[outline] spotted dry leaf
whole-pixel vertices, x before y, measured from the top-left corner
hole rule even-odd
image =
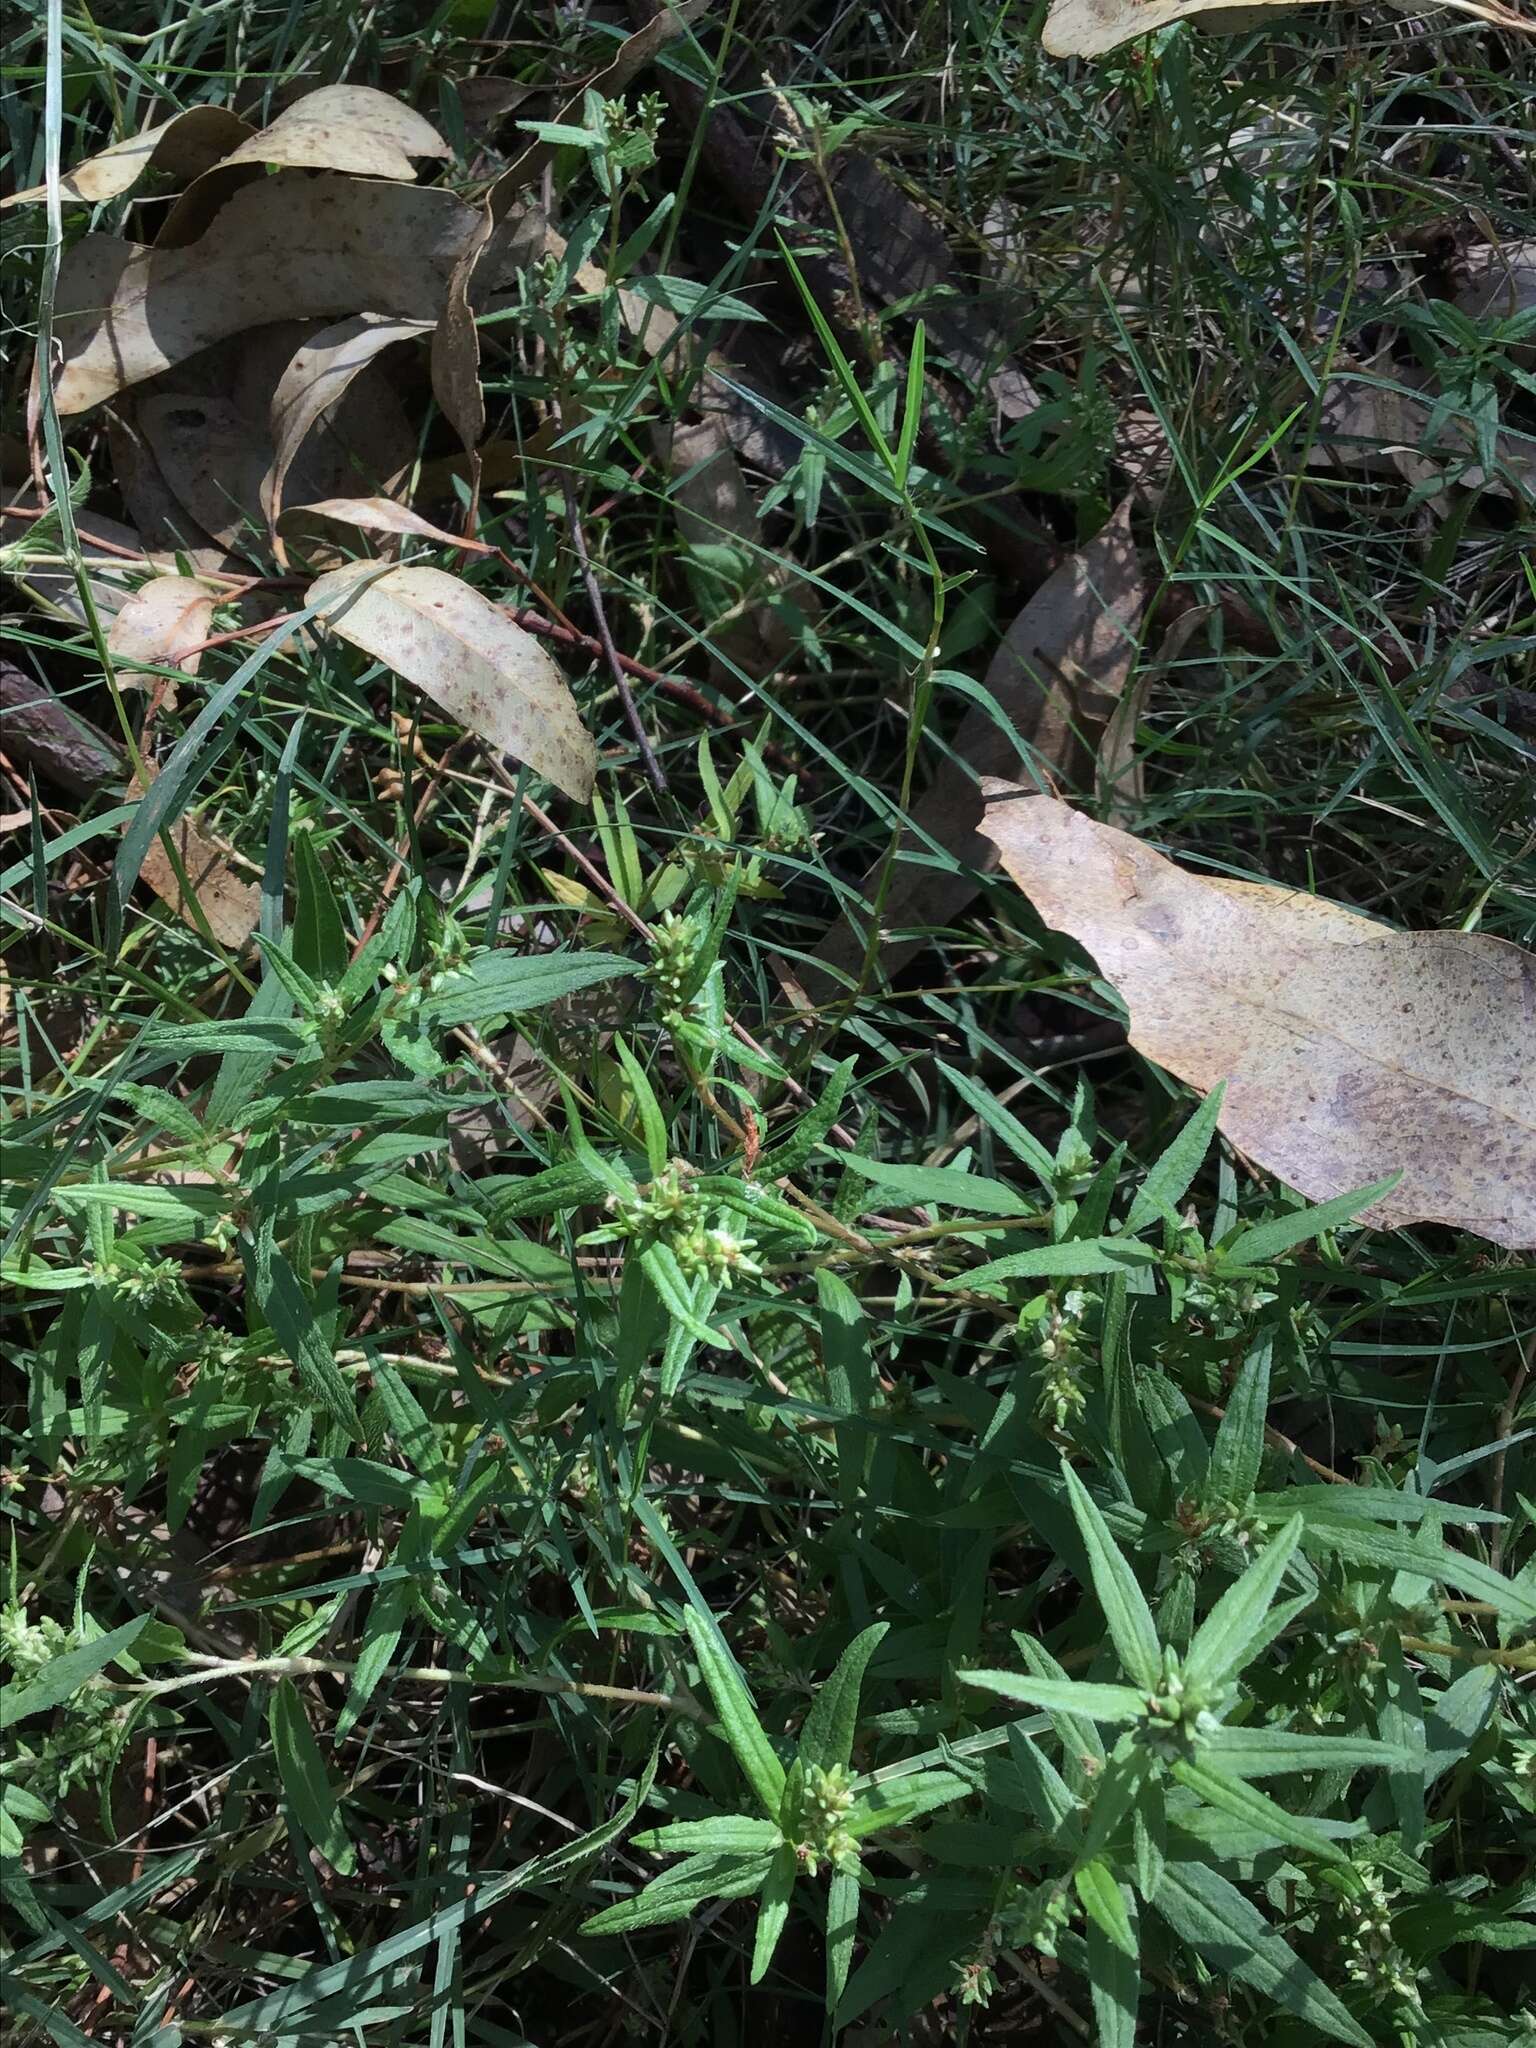
[[[165,832],[176,854],[173,861],[161,837],[153,842],[140,868],[140,877],[187,925],[199,930],[201,918],[219,944],[232,951],[241,952],[251,937],[260,919],[260,888],[235,870],[227,844],[204,833],[190,815],[183,814]],[[144,786],[135,779],[128,791],[130,799],[141,796]]]
[[[1042,34],[1043,47],[1053,56],[1102,56],[1126,43],[1181,21],[1194,19],[1213,33],[1245,33],[1297,8],[1321,4],[1321,0],[1248,0],[1237,6],[1230,0],[1054,0]],[[1531,33],[1536,23],[1498,0],[1438,0],[1438,4],[1465,16],[1514,32]],[[1416,0],[1391,0],[1408,11],[1419,11]]]
[[[376,565],[353,565],[327,573],[309,587],[305,604],[319,607],[324,625],[392,669],[496,750],[512,755],[579,802],[590,799],[597,752],[560,670],[541,644],[477,591],[442,571],[422,566],[379,571]]]
[[[1022,796],[993,783],[983,829],[1045,923],[1080,942],[1127,1006],[1131,1044],[1201,1092],[1227,1082],[1219,1125],[1237,1149],[1311,1199],[1325,1200],[1400,1172],[1398,1185],[1363,1215],[1378,1226],[1449,1223],[1516,1250],[1536,1247],[1536,955],[1482,933],[1393,931],[1339,904],[1285,888],[1190,873],[1138,840],[1045,796]]]
[[[218,590],[198,579],[174,574],[152,578],[130,596],[112,623],[108,636],[108,649],[123,668],[180,669],[188,675],[196,675],[203,645],[211,633],[213,612],[219,600]]]
[[[363,310],[423,322],[437,320],[458,255],[476,226],[477,215],[448,191],[288,169],[263,178],[231,197],[199,240],[181,248],[145,248],[108,235],[88,235],[66,253],[60,279],[55,328],[64,356],[55,391],[60,412],[76,413],[167,369],[227,336],[282,319],[341,319]]]
[[[181,177],[196,178],[251,136],[249,124],[224,108],[197,106],[183,110],[169,120],[116,143],[77,166],[60,181],[63,203],[98,205],[129,192],[151,167]],[[40,185],[0,198],[0,210],[45,200],[47,185]]]

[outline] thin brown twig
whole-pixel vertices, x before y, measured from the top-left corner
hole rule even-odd
[[[644,727],[621,659],[613,639],[600,589],[592,566],[574,490],[569,481],[563,479],[562,484],[573,545],[604,657],[607,661],[627,721],[649,780],[658,794],[667,794],[669,785]]]

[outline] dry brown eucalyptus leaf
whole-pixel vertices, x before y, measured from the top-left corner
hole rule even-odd
[[[212,165],[177,199],[155,237],[157,248],[182,247],[200,238],[220,210],[237,191],[260,181],[267,167],[324,170],[410,182],[416,177],[413,157],[450,157],[451,151],[437,131],[410,107],[372,88],[342,85],[321,88],[296,100],[265,128],[247,136],[225,157]]]
[[[324,626],[393,669],[491,747],[514,756],[578,801],[590,799],[597,753],[561,671],[541,644],[471,587],[439,569],[415,566],[385,570],[355,564],[327,573],[310,586],[305,603],[321,607]]]
[[[984,685],[1044,773],[1080,787],[1094,774],[1093,742],[1123,690],[1136,658],[1136,633],[1148,596],[1131,530],[1132,498],[1125,499],[1098,537],[1059,567],[1018,615],[988,668]],[[1020,772],[1018,750],[994,717],[978,705],[966,711],[951,744],[957,760],[944,759],[910,815],[917,830],[904,841],[881,918],[886,929],[941,926],[963,911],[980,886],[975,876],[997,865],[992,845],[981,830],[984,778]],[[808,993],[824,999],[863,960],[864,942],[841,919],[826,934],[814,955],[824,971],[802,974]],[[894,975],[926,943],[921,936],[884,940],[878,957],[885,974]],[[914,864],[926,841],[939,844],[958,864],[954,870]],[[864,879],[866,898],[875,886],[878,867]]]
[[[156,838],[140,868],[140,877],[188,926],[199,929],[199,913],[218,943],[230,951],[241,952],[251,937],[260,919],[260,888],[237,873],[231,861],[231,847],[204,833],[189,815],[183,814],[166,830],[190,889],[190,898],[161,839]],[[130,799],[143,795],[143,786],[136,777],[127,791]]]
[[[1053,800],[992,784],[984,829],[1044,922],[1081,943],[1128,1007],[1131,1044],[1201,1092],[1227,1082],[1219,1124],[1236,1148],[1312,1200],[1328,1199],[1401,1171],[1402,1179],[1364,1218],[1385,1227],[1436,1221],[1473,1231],[1513,1250],[1536,1245],[1536,957],[1501,939],[1461,932],[1400,932],[1381,926],[1341,905],[1271,884],[1242,883],[1188,872],[1138,840]]]
[[[416,178],[414,158],[451,158],[451,146],[418,112],[388,94],[363,85],[339,84],[320,88],[295,101],[262,130],[243,141],[224,158],[226,165],[251,164],[328,170],[405,181]]]
[[[205,582],[178,574],[155,577],[133,592],[112,623],[106,644],[116,663],[128,670],[178,668],[190,676],[197,674],[203,643],[210,636],[212,617],[221,593]]]
[[[421,537],[449,547],[483,555],[496,552],[487,544],[456,535],[435,525],[395,500],[373,497],[325,500],[287,507],[281,518],[285,527],[293,528],[317,519],[349,525],[361,530],[398,536],[405,535]]]
[[[264,486],[263,499],[269,524],[275,526],[281,514],[285,480],[298,452],[317,423],[340,406],[354,380],[369,367],[383,350],[400,342],[421,338],[431,331],[431,322],[389,319],[370,313],[361,313],[321,331],[295,353],[272,395],[269,418],[275,452],[270,474]],[[393,477],[381,476],[372,481],[388,485]]]
[[[165,122],[119,142],[80,164],[60,181],[63,203],[100,204],[126,194],[151,167],[179,177],[196,178],[251,135],[251,125],[226,109],[206,105],[185,109]],[[0,199],[0,210],[42,201],[46,197],[47,185],[39,185]]]
[[[1198,20],[1213,33],[1243,32],[1301,6],[1321,5],[1321,0],[1251,0],[1236,8],[1230,0],[1054,0],[1043,30],[1042,45],[1051,56],[1102,56],[1126,43],[1181,21]],[[1536,23],[1497,0],[1436,0],[1438,4],[1460,14],[1514,32],[1531,33]],[[1409,11],[1417,11],[1417,0],[1391,0]]]
[[[117,745],[60,699],[48,685],[6,660],[0,659],[0,716],[7,753],[20,764],[34,767],[38,775],[74,795],[94,794],[121,783],[125,763]]]
[[[55,391],[60,411],[73,414],[171,367],[219,339],[283,319],[340,319],[363,310],[427,322],[438,319],[455,263],[475,227],[476,215],[449,192],[329,175],[282,170],[235,194],[200,240],[183,248],[149,249],[107,236],[89,235],[66,253],[60,279],[57,330],[64,356]]]
[[[123,396],[116,408],[123,431],[137,437],[154,476],[173,500],[177,532],[210,534],[225,548],[264,558],[268,536],[266,511],[277,457],[270,421],[276,394],[292,368],[326,334],[320,323],[285,321],[265,325],[219,343]],[[392,479],[412,460],[417,439],[398,397],[380,366],[363,364],[354,381],[335,393],[322,421],[295,444],[291,483],[296,493],[310,498],[346,495]],[[131,484],[140,489],[145,477],[136,464]]]

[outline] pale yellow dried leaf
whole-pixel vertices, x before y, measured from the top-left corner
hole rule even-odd
[[[229,845],[204,833],[191,817],[185,813],[166,829],[177,858],[174,862],[158,836],[140,867],[140,877],[188,926],[199,929],[198,911],[220,946],[237,953],[246,946],[260,919],[260,888],[242,877],[232,865]],[[135,778],[127,792],[130,800],[142,794],[143,785]],[[176,870],[179,862],[190,888],[191,901]]]
[[[1096,57],[1177,22],[1195,19],[1215,33],[1246,32],[1266,19],[1277,18],[1300,7],[1321,4],[1321,0],[1251,0],[1237,8],[1228,0],[1054,0],[1042,34],[1043,47],[1050,55]],[[1436,0],[1451,11],[1515,32],[1531,33],[1536,23],[1497,0]],[[1418,0],[1389,0],[1407,11],[1418,11]]]
[[[198,241],[184,247],[150,249],[101,235],[88,236],[65,254],[55,327],[64,356],[55,391],[61,412],[76,413],[167,369],[226,336],[283,319],[340,319],[363,310],[419,321],[436,321],[458,256],[478,217],[447,191],[284,170],[237,192]]]
[[[224,160],[227,165],[250,164],[319,169],[408,181],[417,176],[412,158],[452,156],[450,146],[419,113],[383,92],[361,85],[324,86],[293,103],[265,128],[239,144]]]
[[[435,568],[411,566],[379,572],[375,566],[350,566],[327,573],[310,586],[305,603],[320,606],[324,626],[390,667],[493,749],[512,755],[579,802],[589,800],[596,766],[596,746],[584,727],[569,687],[547,651],[494,604],[457,578]]]
[[[183,110],[169,120],[116,143],[76,167],[60,180],[63,203],[100,204],[127,193],[150,168],[189,178],[198,176],[239,146],[252,132],[249,124],[223,107],[197,106]],[[0,210],[43,201],[47,185],[38,185],[0,199]]]
[[[1277,886],[1214,879],[1186,871],[1141,842],[1045,796],[1024,796],[994,784],[984,824],[1006,867],[1046,924],[1081,943],[1128,1008],[1132,1045],[1201,1092],[1226,1082],[1220,1126],[1240,1152],[1312,1200],[1324,1200],[1399,1172],[1402,1178],[1366,1219],[1383,1227],[1430,1221],[1461,1227],[1515,1250],[1536,1246],[1536,956],[1486,934],[1394,931],[1334,903]]]
[[[284,485],[295,458],[313,428],[340,405],[353,381],[388,347],[425,336],[433,330],[430,321],[391,319],[372,313],[360,313],[321,331],[295,353],[272,395],[269,420],[275,458],[263,489],[264,508],[270,525],[275,525],[281,514]],[[373,479],[386,485],[391,478]]]
[[[124,668],[179,668],[188,675],[196,675],[200,663],[202,643],[211,635],[213,612],[219,600],[219,592],[204,581],[177,574],[155,577],[133,592],[114,620],[108,635],[108,650]]]
[[[287,508],[281,518],[286,529],[317,518],[340,523],[366,531],[420,537],[450,547],[481,554],[496,552],[488,544],[440,528],[410,509],[391,499],[372,497],[323,500]]]

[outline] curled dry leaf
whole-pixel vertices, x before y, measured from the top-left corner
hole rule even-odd
[[[266,127],[243,141],[224,158],[225,165],[249,164],[330,170],[408,182],[416,177],[413,158],[450,158],[451,146],[418,112],[391,96],[368,86],[341,84],[319,88],[294,102]]]
[[[275,456],[263,489],[263,502],[269,524],[275,526],[281,512],[285,481],[298,452],[317,423],[338,409],[355,379],[370,366],[385,348],[426,335],[432,330],[430,321],[388,319],[372,313],[360,313],[319,332],[295,353],[277,385],[270,404],[270,427]],[[379,477],[373,480],[387,485],[393,478]]]
[[[132,594],[114,619],[108,635],[108,650],[124,668],[179,668],[189,676],[197,674],[203,642],[209,637],[214,609],[219,601],[219,592],[200,580],[177,574],[152,578]]]
[[[6,751],[16,762],[34,767],[39,777],[75,795],[94,794],[121,783],[125,764],[116,744],[89,722],[81,718],[43,682],[8,661],[0,660],[0,715]]]
[[[217,344],[126,395],[117,408],[121,437],[136,436],[142,450],[130,480],[136,491],[146,482],[142,461],[173,502],[177,532],[211,534],[225,549],[264,553],[268,507],[278,456],[271,425],[277,395],[299,361],[308,362],[327,331],[319,323],[273,322]],[[398,397],[381,368],[367,361],[356,364],[302,433],[295,433],[289,455],[295,488],[306,497],[338,496],[394,479],[415,454],[416,437]],[[300,392],[311,388],[307,369],[296,380]]]
[[[324,500],[286,508],[281,522],[292,529],[317,519],[344,524],[369,532],[420,537],[450,547],[482,555],[496,552],[483,542],[459,536],[435,525],[395,500],[375,497]]]
[[[80,164],[60,181],[63,203],[98,205],[129,192],[150,168],[194,179],[235,149],[252,133],[249,123],[224,108],[199,106],[183,110],[167,121],[121,141]],[[42,201],[46,197],[47,185],[38,185],[0,199],[0,210]]]
[[[1248,0],[1248,4],[1234,6],[1231,0],[1054,0],[1041,37],[1045,51],[1056,56],[1100,57],[1130,41],[1182,21],[1196,19],[1213,33],[1243,32],[1299,7],[1321,4],[1321,0]],[[1436,0],[1459,14],[1508,30],[1531,33],[1536,23],[1498,0]],[[1417,10],[1417,0],[1392,0],[1412,12]]]
[[[231,861],[232,850],[226,843],[204,834],[191,816],[183,814],[165,832],[176,854],[174,862],[161,838],[155,839],[140,868],[140,877],[189,927],[200,928],[199,913],[218,944],[232,951],[242,951],[260,920],[260,888],[237,873]],[[136,778],[127,791],[131,799],[143,794],[143,786]]]
[[[155,241],[160,248],[180,247],[201,237],[220,208],[239,190],[260,180],[264,167],[325,170],[411,182],[416,175],[413,157],[450,157],[449,145],[418,113],[388,95],[367,87],[342,85],[321,88],[298,99],[263,130],[243,136],[230,153],[211,166],[182,194],[161,226]]]
[[[486,598],[451,575],[426,566],[379,570],[352,565],[328,573],[311,585],[305,602],[320,607],[324,626],[393,669],[495,750],[507,752],[580,802],[590,799],[597,753],[562,674],[545,649]]]
[[[1048,797],[1019,795],[994,783],[983,829],[1046,924],[1078,940],[1127,1005],[1131,1044],[1201,1092],[1226,1082],[1219,1125],[1239,1150],[1312,1200],[1326,1199],[1401,1172],[1399,1184],[1364,1215],[1384,1227],[1431,1221],[1462,1227],[1515,1250],[1536,1247],[1536,956],[1485,934],[1393,931],[1335,903],[1274,885],[1245,883],[1189,873],[1136,839]]]
[[[122,389],[159,374],[221,338],[291,317],[339,320],[363,310],[423,321],[437,320],[459,254],[475,228],[476,214],[446,191],[282,170],[235,194],[200,240],[183,248],[149,249],[107,236],[89,235],[67,252],[61,272],[56,328],[64,355],[55,393],[62,413],[81,412]]]
[[[1018,615],[987,670],[984,687],[1043,773],[1079,787],[1094,774],[1094,742],[1125,687],[1136,657],[1136,633],[1148,596],[1131,530],[1132,497],[1125,499],[1099,536],[1058,568]],[[1019,748],[990,712],[978,704],[966,712],[951,743],[955,759],[944,758],[911,814],[914,830],[905,841],[882,912],[885,928],[933,927],[957,916],[977,893],[979,874],[997,865],[992,843],[982,829],[984,778],[1019,773]],[[847,974],[861,961],[865,945],[844,919],[826,933],[814,956],[821,967]],[[892,976],[923,947],[923,938],[887,939],[879,954],[884,971]],[[810,994],[823,998],[841,984],[830,973],[812,970],[802,977]],[[953,858],[953,868],[914,864],[933,843]],[[878,865],[863,882],[866,897],[876,884]]]

